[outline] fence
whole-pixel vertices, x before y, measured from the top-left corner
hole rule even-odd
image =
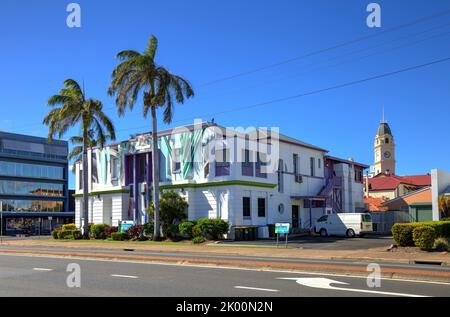
[[[396,223],[401,223],[410,222],[410,217],[408,211],[380,211],[378,212],[370,212],[372,217],[373,225],[374,232],[381,234],[391,234],[392,226]]]

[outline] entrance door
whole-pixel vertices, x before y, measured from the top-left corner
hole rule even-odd
[[[293,229],[298,229],[299,227],[299,206],[293,205],[292,208],[292,225]]]

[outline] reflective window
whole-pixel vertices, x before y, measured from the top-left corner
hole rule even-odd
[[[55,179],[64,180],[64,168],[62,167],[43,165],[32,164],[11,162],[4,161],[0,161],[0,175],[4,176],[21,177],[40,178],[51,179]]]
[[[0,200],[0,208],[5,212],[60,212],[64,211],[64,202],[60,201],[50,201],[28,200]]]
[[[56,197],[64,197],[64,185],[62,184],[37,183],[33,182],[27,182],[4,180],[0,180],[0,194],[17,195],[45,196]]]

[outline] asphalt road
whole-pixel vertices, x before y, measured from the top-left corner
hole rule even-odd
[[[279,296],[298,297],[321,296],[327,297],[338,296],[450,296],[450,284],[389,280],[382,279],[380,288],[368,288],[366,278],[334,276],[323,274],[312,274],[217,268],[197,267],[187,266],[89,260],[80,260],[43,257],[0,255],[0,296],[41,296],[45,297],[64,296],[113,296],[198,297],[267,297]],[[79,264],[81,271],[80,288],[69,288],[66,283],[69,273],[66,268],[72,263]]]

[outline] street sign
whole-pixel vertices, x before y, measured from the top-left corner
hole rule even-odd
[[[290,223],[277,223],[275,226],[275,233],[278,234],[289,234],[290,228]]]
[[[277,236],[277,248],[279,244],[279,236],[281,235],[285,235],[286,239],[285,242],[285,246],[287,249],[289,230],[290,232],[290,223],[276,223],[275,228],[275,233]]]
[[[51,216],[49,216],[48,219],[50,221],[54,218]]]
[[[121,221],[119,224],[119,232],[127,232],[129,228],[133,227],[134,225],[134,221]]]

